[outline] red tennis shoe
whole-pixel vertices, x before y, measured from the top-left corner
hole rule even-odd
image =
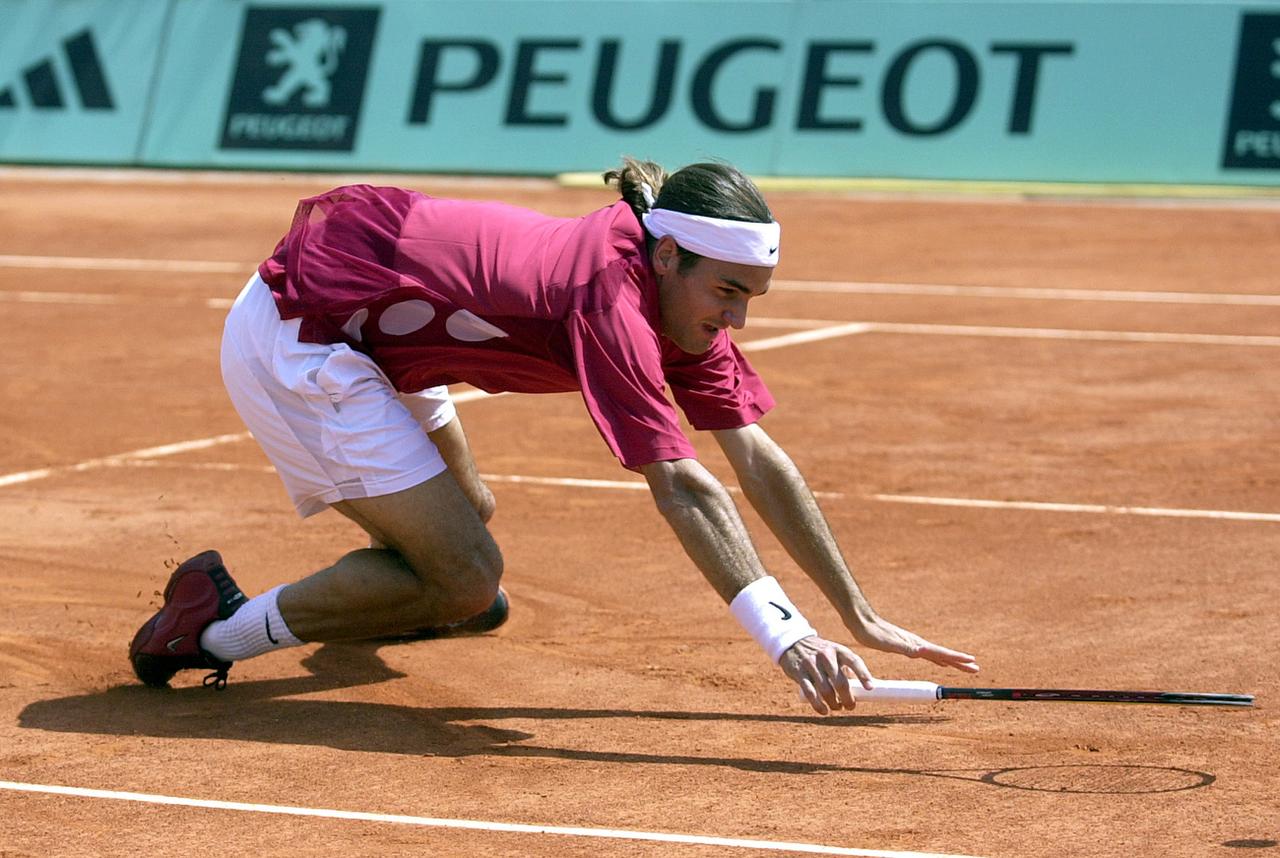
[[[145,685],[165,688],[174,674],[183,669],[208,669],[214,671],[205,677],[204,684],[225,688],[227,672],[232,664],[215,658],[200,647],[200,635],[211,622],[232,616],[247,599],[228,573],[218,552],[209,550],[187,560],[174,571],[163,594],[162,608],[137,631],[130,646],[129,655],[135,673]]]

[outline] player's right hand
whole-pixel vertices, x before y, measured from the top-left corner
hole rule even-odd
[[[856,681],[869,691],[873,686],[874,679],[861,658],[843,645],[813,635],[802,639],[785,651],[779,661],[779,665],[787,676],[798,685],[802,697],[820,714],[825,715],[838,710],[852,710],[856,704],[850,683]]]

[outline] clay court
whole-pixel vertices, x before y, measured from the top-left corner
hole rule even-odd
[[[876,856],[1216,856],[1280,853],[1277,718],[1280,584],[1280,205],[1276,201],[886,196],[780,191],[768,194],[786,236],[774,289],[738,338],[781,404],[763,423],[806,472],[869,599],[884,616],[937,642],[975,653],[984,670],[973,678],[886,654],[862,651],[876,676],[989,687],[1040,686],[1256,693],[1252,709],[1051,703],[862,704],[854,713],[818,718],[738,626],[680,549],[636,475],[616,465],[574,395],[484,396],[459,388],[460,414],[499,504],[492,527],[505,553],[512,620],[486,637],[392,645],[312,645],[237,664],[221,693],[185,672],[168,692],[138,685],[125,650],[177,561],[214,546],[250,595],[305,574],[363,543],[357,528],[332,511],[302,523],[224,394],[216,362],[222,318],[235,293],[288,225],[296,199],[341,182],[334,177],[17,172],[0,175],[0,305],[7,319],[0,458],[0,856],[247,855],[743,856],[797,853]],[[400,179],[429,193],[503,200],[572,216],[612,202],[610,193],[529,181]],[[746,513],[765,561],[821,632],[844,641],[837,618],[757,519]],[[695,439],[710,468],[728,481],[730,473],[710,438]]]

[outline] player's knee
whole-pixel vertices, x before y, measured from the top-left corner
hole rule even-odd
[[[497,597],[499,584],[503,571],[503,559],[500,551],[492,539],[481,541],[456,557],[452,568],[442,579],[437,609],[456,619],[465,619],[486,610]]]
[[[503,558],[496,544],[491,539],[472,554],[467,574],[468,583],[464,616],[471,616],[488,608],[497,596],[503,571]]]

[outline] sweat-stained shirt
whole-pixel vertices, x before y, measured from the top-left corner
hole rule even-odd
[[[609,447],[626,467],[696,456],[663,389],[666,383],[695,429],[728,429],[752,424],[775,404],[766,387],[724,330],[704,355],[687,354],[661,334],[657,284],[645,250],[644,233],[630,207],[622,201],[579,218],[552,217],[505,204],[435,198],[404,189],[353,184],[301,201],[290,230],[258,271],[272,291],[282,319],[301,318],[300,341],[345,344],[372,357],[399,392],[409,393],[439,385],[465,382],[489,392],[581,392],[589,414]]]

